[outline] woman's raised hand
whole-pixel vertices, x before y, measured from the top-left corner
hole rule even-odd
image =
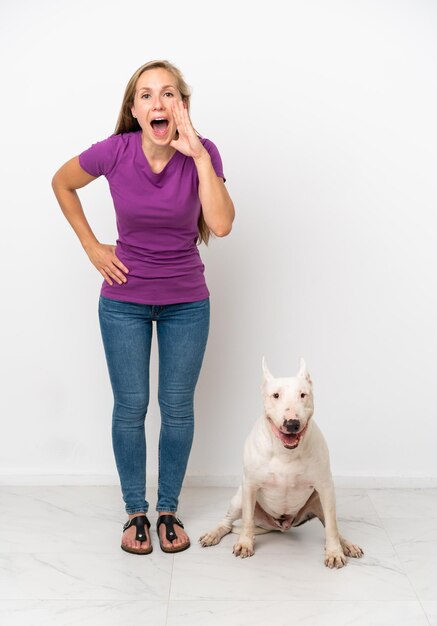
[[[96,243],[86,250],[87,253],[90,260],[104,278],[108,284],[112,286],[114,281],[121,285],[127,282],[127,277],[123,274],[129,272],[128,268],[119,260],[115,253],[116,246],[106,244]]]
[[[172,111],[179,135],[178,139],[171,141],[170,145],[185,155],[195,159],[200,157],[205,150],[196,133],[193,127],[185,104],[180,100],[172,103]]]

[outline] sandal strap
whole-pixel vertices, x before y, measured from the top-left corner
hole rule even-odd
[[[136,527],[136,535],[135,539],[141,542],[147,541],[147,535],[145,531],[145,525],[149,530],[150,526],[150,522],[145,514],[131,519],[126,522],[123,526],[123,531],[127,530],[129,527],[134,526]]]
[[[177,540],[177,535],[174,530],[174,525],[175,523],[184,529],[184,526],[180,519],[178,519],[175,515],[171,515],[167,514],[168,515],[162,515],[158,517],[157,526],[157,532],[162,524],[164,524],[166,528],[166,539],[172,543],[176,538]]]

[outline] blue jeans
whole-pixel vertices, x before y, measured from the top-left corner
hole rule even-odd
[[[146,500],[146,455],[145,420],[149,399],[149,366],[152,335],[152,321],[156,322],[159,356],[159,380],[158,397],[161,415],[161,426],[159,442],[159,470],[157,511],[176,511],[193,439],[194,427],[193,401],[195,389],[202,363],[209,330],[209,298],[196,302],[158,306],[119,301],[99,296],[99,320],[114,399],[112,422],[112,435],[113,447],[126,513],[147,512],[149,506]]]

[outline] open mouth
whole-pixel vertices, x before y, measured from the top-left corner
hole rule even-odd
[[[165,118],[158,118],[151,121],[151,125],[154,135],[158,137],[162,137],[166,135],[169,125],[169,121]]]
[[[273,422],[270,417],[268,417],[273,433],[280,439],[284,446],[288,449],[295,449],[299,444],[308,426],[308,424],[298,433],[289,433],[277,428]]]

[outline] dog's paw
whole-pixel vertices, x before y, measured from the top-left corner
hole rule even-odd
[[[249,557],[254,555],[254,546],[253,541],[249,540],[240,540],[234,545],[233,552],[235,556],[243,558]]]
[[[324,561],[325,565],[331,569],[335,568],[339,569],[345,566],[347,562],[346,557],[341,550],[333,550],[328,552],[327,550],[325,553],[325,557]]]
[[[207,547],[211,546],[216,545],[221,541],[222,535],[219,531],[218,529],[211,531],[204,534],[199,538],[199,541],[202,547]]]
[[[342,538],[341,541],[342,548],[345,555],[349,557],[357,558],[361,558],[362,557],[364,553],[363,551],[358,545],[350,543],[350,542]]]

